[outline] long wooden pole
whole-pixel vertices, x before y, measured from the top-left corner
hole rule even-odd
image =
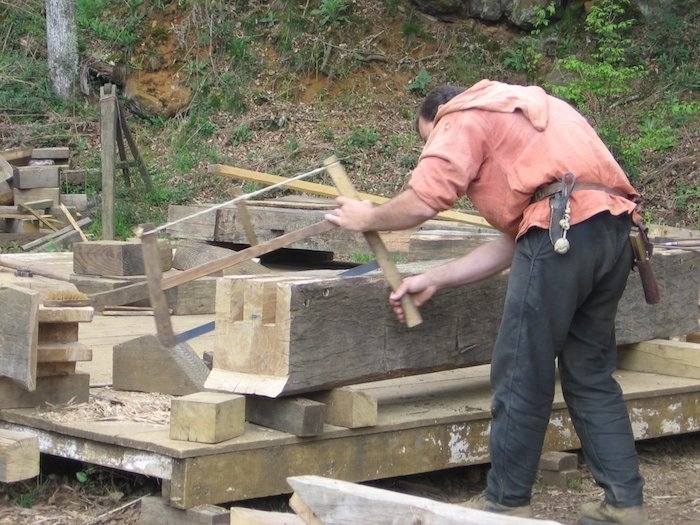
[[[283,183],[286,179],[282,177],[224,165],[214,164],[207,167],[209,173],[270,185]],[[285,185],[289,188],[306,193],[327,197],[337,197],[339,193],[338,189],[334,186],[304,181],[294,181]],[[485,227],[492,229],[492,226],[483,217],[454,210],[447,210],[437,214],[436,218]],[[389,200],[388,198],[359,192],[359,198],[370,201],[376,204],[380,204]]]

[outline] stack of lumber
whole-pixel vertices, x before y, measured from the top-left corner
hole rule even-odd
[[[89,374],[76,372],[76,362],[92,360],[92,351],[79,342],[79,323],[92,321],[93,309],[88,306],[73,306],[76,302],[72,300],[74,292],[66,292],[66,299],[44,300],[41,292],[11,284],[0,286],[0,302],[16,305],[3,319],[0,331],[0,408],[17,408],[34,407],[49,403],[54,404],[87,402],[89,393]]]
[[[35,241],[50,233],[58,232],[63,226],[68,229],[62,233],[71,234],[58,239],[51,237],[55,242],[72,240],[79,229],[75,224],[75,218],[62,201],[60,192],[62,171],[69,167],[70,152],[68,147],[47,147],[43,148],[21,148],[0,152],[0,230],[2,230],[2,243],[17,242],[25,243]],[[35,247],[36,243],[28,248]]]

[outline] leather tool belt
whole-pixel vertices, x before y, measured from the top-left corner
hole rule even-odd
[[[589,190],[593,190],[602,191],[628,199],[629,196],[621,191],[599,183],[585,182],[575,182],[574,188],[570,191]],[[531,198],[531,203],[535,203],[562,191],[565,185],[561,182],[552,182],[554,183],[547,184],[538,188]]]

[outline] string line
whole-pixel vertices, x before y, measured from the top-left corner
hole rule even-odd
[[[282,187],[290,183],[310,176],[326,170],[329,167],[324,166],[290,178],[285,180],[252,192],[244,194],[225,202],[217,204],[189,215],[158,226],[146,232],[142,232],[142,235],[147,234],[156,233],[176,224],[183,222],[235,203],[246,200],[261,194],[277,188]],[[339,162],[337,161],[328,166]]]

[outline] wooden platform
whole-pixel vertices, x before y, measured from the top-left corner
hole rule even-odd
[[[379,400],[378,426],[352,430],[326,425],[323,434],[312,438],[300,438],[281,432],[248,424],[242,436],[215,445],[169,440],[167,424],[124,420],[54,422],[39,409],[8,409],[0,411],[0,428],[38,435],[41,452],[164,479],[163,495],[174,507],[187,508],[208,503],[214,504],[291,492],[285,478],[292,476],[314,474],[350,481],[363,481],[488,462],[489,396],[488,365],[365,384],[362,389]],[[621,370],[617,375],[627,396],[636,438],[645,439],[700,430],[700,380]],[[570,450],[579,446],[560,395],[557,396],[545,445],[546,450]]]

